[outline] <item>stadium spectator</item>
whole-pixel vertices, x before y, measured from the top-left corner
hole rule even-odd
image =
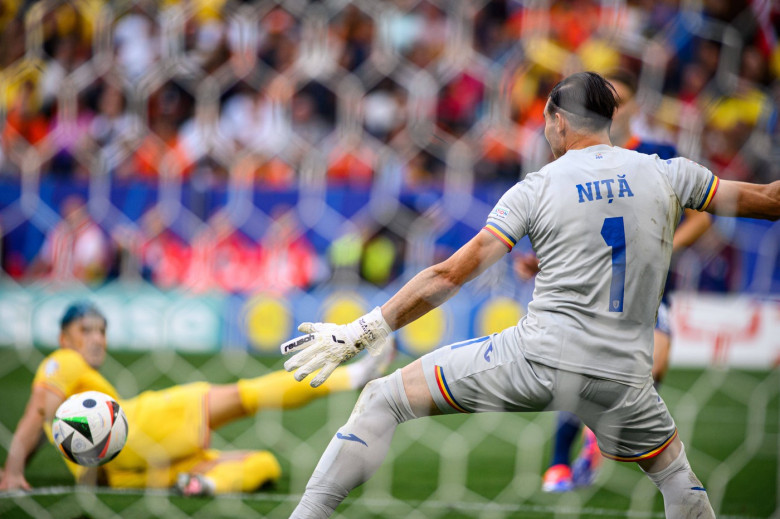
[[[330,129],[322,116],[317,112],[316,105],[310,94],[302,90],[291,97],[291,129],[294,134],[302,138],[310,144],[315,145],[319,144],[327,135]]]
[[[158,391],[146,391],[132,398],[120,398],[113,385],[98,372],[106,357],[106,318],[92,303],[81,301],[68,306],[61,320],[60,348],[46,357],[38,367],[27,406],[14,434],[0,481],[0,490],[31,489],[24,476],[25,464],[39,445],[44,432],[52,442],[50,425],[57,407],[70,396],[85,391],[100,391],[118,400],[126,415],[128,423],[127,443],[115,459],[94,470],[65,461],[77,482],[83,484],[97,483],[117,488],[163,488],[174,487],[184,495],[211,495],[218,493],[253,491],[279,478],[281,466],[269,451],[220,451],[209,447],[210,431],[233,421],[270,409],[292,409],[329,394],[361,387],[384,370],[390,357],[369,356],[336,372],[327,384],[315,389],[296,383],[291,374],[280,371],[226,385],[214,385],[204,382],[195,382]]]
[[[71,182],[74,178],[88,179],[90,175],[89,171],[83,164],[88,157],[92,147],[88,137],[89,131],[94,115],[90,109],[86,106],[84,96],[78,95],[76,101],[76,114],[72,117],[63,115],[63,110],[58,110],[51,120],[51,127],[49,133],[51,137],[51,144],[57,150],[49,162],[47,168],[51,174]]]
[[[475,15],[474,46],[476,50],[495,62],[500,62],[506,53],[512,49],[512,43],[516,40],[511,33],[511,25],[508,21],[512,15],[511,9],[506,0],[491,1]]]
[[[77,40],[75,35],[66,35],[62,38],[58,38],[54,39],[54,54],[51,60],[47,61],[47,65],[40,78],[41,100],[44,105],[52,105],[56,103],[57,97],[63,85],[63,81],[67,75],[71,73],[76,66],[81,63],[76,63],[76,52]]]
[[[116,247],[116,263],[114,267],[116,275],[126,280],[142,278],[163,289],[172,289],[183,285],[191,259],[192,251],[188,244],[166,224],[164,213],[159,206],[154,206],[141,217],[139,226],[117,226],[111,234]]]
[[[360,269],[361,277],[370,283],[383,288],[399,276],[403,265],[404,249],[404,240],[389,228],[383,227],[376,232],[364,243],[360,263]]]
[[[237,92],[225,101],[219,122],[220,130],[224,136],[232,141],[236,150],[249,149],[264,155],[271,156],[282,151],[285,147],[290,138],[290,123],[284,112],[284,104],[287,99],[274,99],[264,91],[252,92],[244,84]]]
[[[359,68],[369,57],[371,53],[375,30],[373,20],[354,5],[347,5],[334,29],[335,34],[332,36],[337,36],[338,41],[342,42],[342,51],[338,61],[343,68],[352,72]]]
[[[260,273],[260,246],[234,225],[227,213],[219,212],[210,218],[208,222],[192,241],[191,259],[187,267],[183,286],[196,292],[202,292],[217,289],[233,292],[244,292],[255,283]]]
[[[281,206],[275,209],[272,222],[262,239],[258,263],[259,276],[249,286],[258,291],[269,291],[283,295],[293,289],[306,290],[322,278],[324,267],[306,236],[297,218],[296,212],[289,207]]]
[[[125,168],[132,168],[136,176],[151,181],[156,181],[160,175],[170,178],[186,178],[192,170],[192,160],[178,132],[183,123],[193,115],[194,103],[192,96],[182,87],[173,82],[168,82],[151,95],[149,101],[149,131],[143,138]]]
[[[330,185],[367,189],[371,186],[374,174],[374,165],[377,159],[376,155],[371,148],[360,140],[357,135],[351,134],[340,140],[333,148],[328,158],[327,180]]]
[[[3,155],[10,157],[14,154],[21,154],[31,145],[35,145],[42,141],[48,134],[48,116],[43,112],[35,83],[31,80],[25,80],[14,94],[11,100],[2,134]]]
[[[116,61],[120,71],[132,82],[137,81],[149,71],[154,65],[161,47],[158,33],[159,27],[140,6],[134,5],[129,13],[118,19],[114,29],[114,43],[116,47]]]
[[[445,52],[447,39],[454,29],[443,10],[431,3],[421,2],[406,12],[395,11],[389,18],[388,34],[393,48],[414,66],[424,68],[440,59]]]
[[[110,157],[119,154],[119,145],[128,137],[134,122],[134,118],[127,110],[126,101],[120,88],[110,83],[99,83],[91,93],[96,100],[96,113],[90,124],[89,135],[105,154]]]
[[[2,13],[2,21],[1,21],[3,29],[0,33],[0,68],[5,70],[25,54],[25,34],[24,21],[22,17],[16,15],[13,8],[6,2],[3,6]]]
[[[401,133],[406,122],[406,116],[408,108],[407,101],[407,93],[394,82],[386,78],[370,92],[366,95],[363,101],[364,123],[369,134],[386,143],[390,142]]]
[[[481,143],[481,148],[482,155],[474,166],[475,180],[481,183],[493,183],[498,182],[506,184],[515,183],[520,179],[521,167],[521,162],[516,143],[517,137],[510,131],[503,129],[494,129],[486,132]]]
[[[612,87],[603,77],[591,72],[571,75],[552,88],[545,111],[545,134],[556,160],[505,193],[488,217],[486,227],[448,259],[417,274],[386,303],[348,325],[303,323],[299,328],[307,340],[294,339],[282,345],[283,353],[298,352],[284,364],[299,380],[320,369],[310,385],[317,387],[341,363],[362,350],[381,351],[390,334],[444,303],[464,284],[501,259],[526,234],[540,259],[541,270],[528,314],[516,325],[501,332],[440,348],[366,387],[346,424],[335,434],[322,457],[292,518],[322,518],[330,516],[351,490],[371,478],[387,454],[396,427],[403,422],[432,414],[554,410],[574,412],[595,432],[602,454],[619,461],[635,461],[662,492],[667,517],[715,517],[705,490],[692,471],[672,417],[652,385],[652,332],[671,254],[673,225],[685,207],[777,220],[780,216],[780,181],[767,186],[721,181],[704,167],[682,158],[665,160],[611,146],[608,130],[617,102]]]
[[[261,21],[260,34],[261,43],[258,52],[259,58],[269,66],[281,73],[287,72],[298,59],[299,49],[297,42],[301,41],[301,23],[283,8],[275,8],[266,15]]]
[[[443,130],[458,138],[468,131],[478,117],[480,108],[484,98],[484,84],[478,79],[474,73],[467,72],[459,75],[444,87],[438,99],[437,115],[438,126]]]
[[[408,160],[402,167],[401,171],[402,175],[403,187],[412,191],[424,191],[431,188],[440,187],[443,183],[444,172],[445,168],[443,162],[426,150],[421,150]]]
[[[359,280],[359,274],[361,254],[363,249],[363,236],[359,229],[351,229],[343,233],[330,243],[327,251],[327,255],[331,272],[331,281],[338,285],[344,286],[357,284]]]
[[[32,279],[42,275],[53,281],[64,282],[76,280],[87,283],[99,283],[105,279],[110,259],[110,254],[108,241],[102,230],[90,217],[84,199],[78,195],[71,195],[64,199],[60,208],[62,219],[48,234],[38,255],[28,270],[28,274]]]

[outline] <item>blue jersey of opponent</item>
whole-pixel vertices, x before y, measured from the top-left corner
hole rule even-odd
[[[626,144],[624,148],[629,149],[645,154],[651,155],[656,154],[662,159],[670,159],[678,156],[677,151],[674,145],[657,142],[641,140],[635,136],[632,136]]]

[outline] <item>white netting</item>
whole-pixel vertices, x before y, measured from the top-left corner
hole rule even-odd
[[[493,204],[507,187],[551,160],[540,113],[549,89],[560,77],[581,70],[630,70],[637,76],[639,111],[631,129],[643,139],[670,142],[683,155],[712,167],[722,178],[767,182],[780,178],[777,6],[766,0],[732,2],[414,1],[64,1],[18,2],[0,1],[0,114],[3,124],[0,160],[1,343],[14,349],[3,350],[2,385],[25,370],[29,381],[44,354],[31,345],[55,346],[59,314],[70,299],[89,295],[107,312],[111,349],[145,352],[122,363],[110,357],[104,371],[123,394],[195,380],[229,381],[268,369],[255,353],[273,354],[301,319],[346,321],[382,302],[413,273],[451,253],[481,228]],[[388,460],[347,516],[465,517],[651,515],[658,492],[632,468],[608,462],[595,488],[551,499],[538,491],[553,427],[550,415],[491,416],[407,424],[399,429]],[[728,498],[750,495],[728,484],[768,458],[777,465],[777,401],[777,372],[761,379],[717,367],[664,390],[690,456],[707,476],[715,510],[737,515]],[[731,316],[750,315],[755,296],[764,298],[758,329],[742,322],[712,330],[687,331],[689,340],[707,351],[689,363],[717,362],[770,369],[776,358],[779,226],[719,220],[698,244],[676,258],[673,277],[679,289],[751,294]],[[399,334],[400,349],[412,355],[515,323],[534,287],[516,278],[508,259],[493,268],[444,308]],[[87,491],[42,489],[40,499],[2,498],[0,512],[14,505],[32,517],[63,517],[80,510],[95,516],[286,516],[295,498],[279,492],[241,499],[218,499],[183,511],[155,491],[117,505]],[[300,492],[331,435],[345,419],[355,395],[329,398],[310,430],[290,432],[281,413],[270,412],[214,435],[215,446],[248,448],[259,443],[279,454],[290,494]],[[722,423],[694,416],[708,405],[718,409],[725,393],[734,407],[747,407],[743,437],[721,451],[697,445],[698,428],[719,428]],[[741,340],[768,343],[762,354],[728,354]],[[0,424],[0,445],[7,450],[21,406],[11,422]],[[776,497],[764,496],[758,513],[780,513]],[[478,472],[493,455],[497,468],[484,485]]]

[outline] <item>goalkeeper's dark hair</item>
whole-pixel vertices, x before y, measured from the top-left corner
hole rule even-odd
[[[557,83],[550,92],[548,105],[551,114],[558,112],[565,112],[568,120],[574,127],[594,131],[609,129],[613,116],[618,104],[614,87],[602,76],[593,72],[581,72],[572,75]]]

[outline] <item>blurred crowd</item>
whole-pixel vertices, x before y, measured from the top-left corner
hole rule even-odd
[[[466,186],[514,183],[552,158],[542,135],[542,112],[548,91],[562,77],[577,70],[628,71],[638,78],[636,97],[639,108],[630,129],[638,138],[670,143],[681,153],[710,167],[722,178],[766,182],[780,178],[780,43],[780,7],[770,0],[628,0],[624,2],[557,0],[547,3],[506,0],[455,4],[406,0],[354,3],[175,0],[123,2],[46,2],[0,0],[0,76],[4,122],[0,150],[0,178],[53,178],[77,183],[104,176],[114,186],[143,182],[159,187],[172,181],[210,190],[231,185],[247,189],[293,190],[309,183],[368,190],[379,183],[393,193],[444,188],[450,178],[467,179]],[[322,276],[322,264],[337,264],[343,254],[318,255],[297,223],[277,214],[263,237],[247,237],[227,219],[211,218],[202,232],[186,241],[168,229],[157,211],[147,211],[132,229],[112,222],[93,223],[78,200],[68,200],[60,205],[61,224],[51,229],[35,262],[6,261],[6,269],[24,276],[63,268],[79,279],[98,280],[123,264],[165,286],[202,286],[276,282],[305,289]],[[381,263],[389,265],[376,280],[386,282],[396,270],[405,237],[376,230],[361,237],[356,257],[394,249]],[[262,264],[262,273],[242,271],[239,265]]]
[[[385,286],[400,275],[404,248],[403,239],[387,228],[376,229],[369,234],[347,233],[335,240],[321,255],[308,239],[294,211],[282,205],[277,207],[265,232],[257,240],[234,225],[226,212],[217,213],[188,241],[166,226],[166,213],[157,206],[150,208],[136,225],[118,225],[108,234],[90,217],[85,200],[78,195],[70,195],[60,204],[61,220],[46,236],[39,252],[29,266],[15,254],[6,254],[3,267],[8,275],[22,281],[44,280],[56,283],[80,282],[92,285],[115,279],[130,281],[145,280],[163,289],[183,289],[198,293],[214,290],[237,293],[268,292],[282,295],[293,289],[306,290],[327,281],[353,285],[361,279],[378,286]]]

